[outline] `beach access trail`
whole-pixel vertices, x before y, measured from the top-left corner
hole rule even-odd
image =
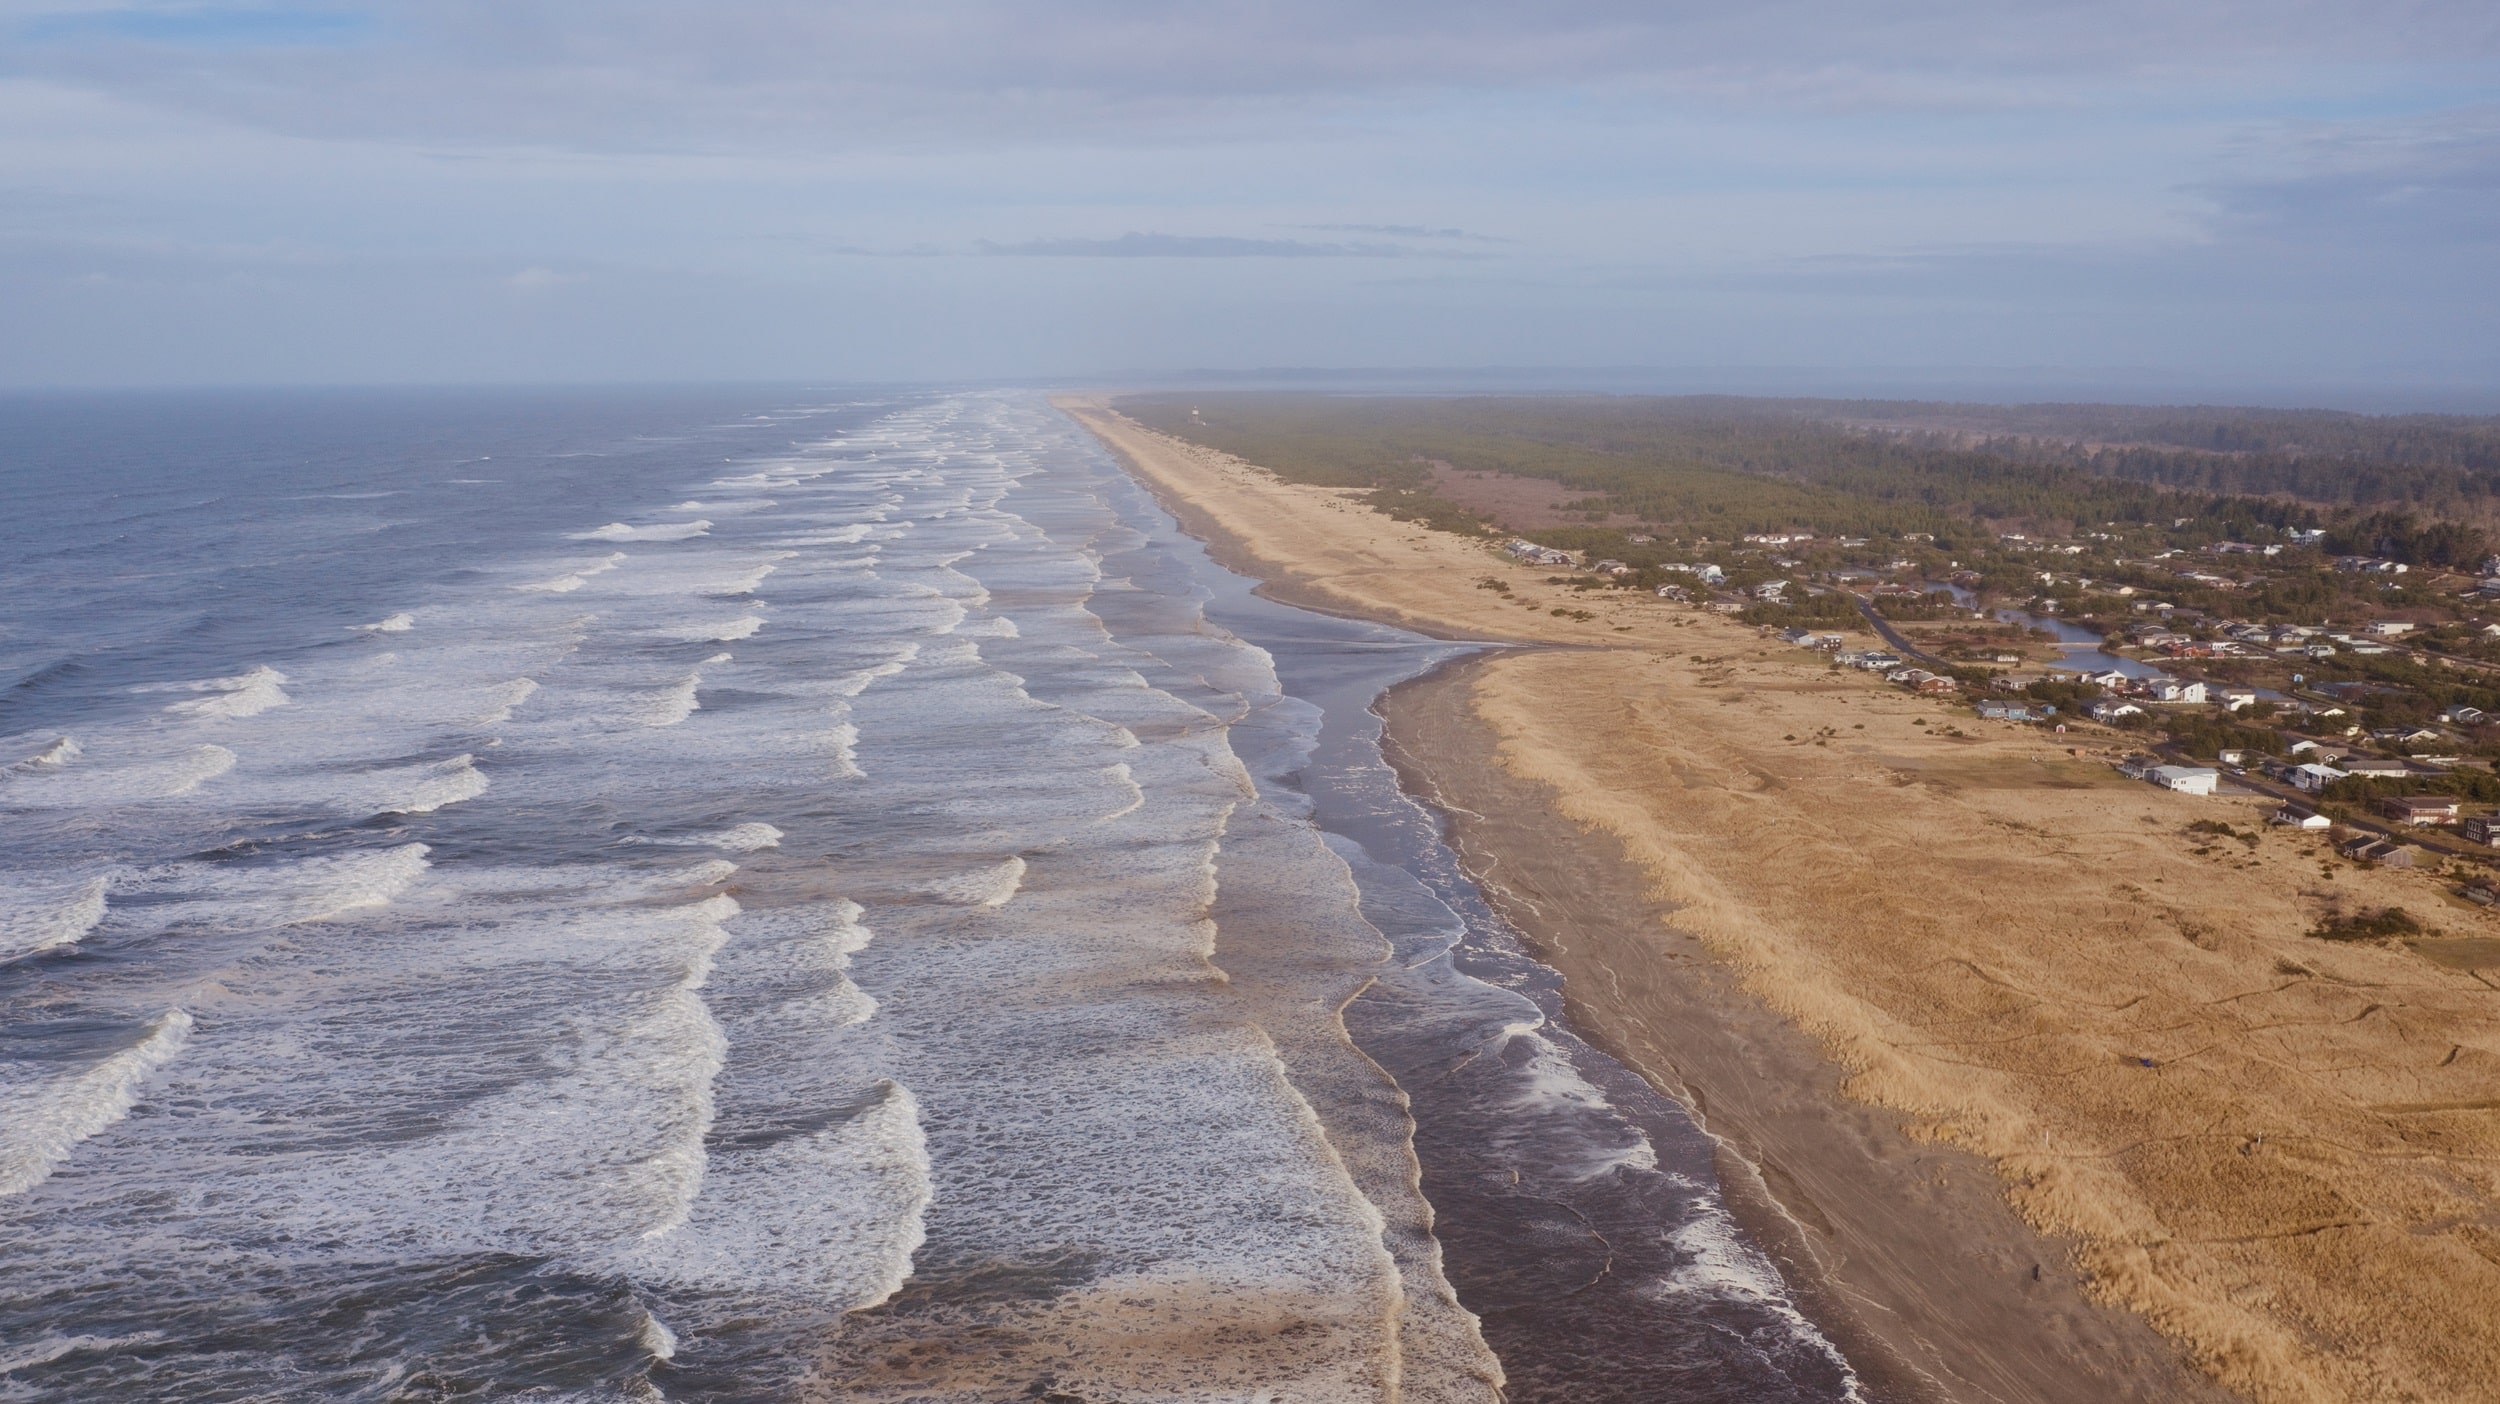
[[[1577,1030],[1689,1105],[1721,1142],[1728,1192],[1842,1348],[1937,1400],[2222,1399],[2297,1402],[2500,1399],[2500,974],[2455,953],[2495,949],[2491,941],[2335,944],[2307,936],[2325,912],[2401,904],[2456,936],[2493,937],[2500,921],[2444,896],[2436,877],[2336,863],[2317,838],[2279,830],[2246,840],[2188,830],[2199,819],[2257,832],[2270,801],[2189,798],[2118,778],[2081,737],[1981,722],[1705,612],[1643,595],[1558,587],[1479,540],[1394,521],[1342,491],[1288,483],[1248,463],[1137,427],[1098,398],[1068,396],[1060,406],[1102,438],[1216,556],[1281,600],[1451,637],[1559,647],[1494,650],[1400,689],[1385,702],[1391,755],[1412,787],[1451,816],[1452,840],[1491,899],[1565,976]]]

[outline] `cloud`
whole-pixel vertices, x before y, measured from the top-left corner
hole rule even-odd
[[[1404,238],[1449,240],[1476,243],[1506,244],[1517,242],[1510,239],[1475,233],[1457,228],[1438,228],[1414,225],[1385,224],[1335,223],[1300,226],[1318,232],[1365,233]]]
[[[1391,258],[1407,256],[1410,251],[1394,244],[1377,243],[1320,242],[1221,236],[1197,236],[1130,232],[1116,238],[1070,238],[1038,239],[1009,244],[981,241],[977,246],[983,254],[1029,257],[1140,258]]]
[[[67,80],[298,134],[632,149],[874,149],[972,141],[1025,145],[1069,138],[1151,143],[1213,132],[1254,136],[1445,95],[1614,95],[1643,101],[1768,111],[2038,109],[2076,102],[2081,85],[2186,83],[2229,92],[2253,71],[2370,63],[2485,64],[2500,56],[2500,9],[2483,0],[2391,0],[2368,7],[2328,0],[1906,0],[1875,7],[1852,0],[1589,0],[1559,8],[1480,0],[1200,0],[1073,0],[1043,8],[1016,0],[919,0],[909,5],[778,0],[342,0],[318,6],[211,4],[90,6],[0,0],[0,34],[49,26],[55,40],[0,55],[0,72]]]

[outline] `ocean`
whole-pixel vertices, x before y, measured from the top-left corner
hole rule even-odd
[[[1490,1400],[1725,1400],[1849,1400],[1857,1379],[1725,1210],[1693,1121],[1565,1028],[1558,983],[1488,907],[1380,756],[1376,697],[1469,649],[1272,603],[1217,566],[1077,426],[1025,391],[767,388],[636,392],[416,392],[66,396],[0,401],[0,905],[0,1400]]]

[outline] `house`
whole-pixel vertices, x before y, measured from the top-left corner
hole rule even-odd
[[[2143,714],[2144,708],[2129,702],[2105,699],[2089,703],[2085,712],[2092,720],[2106,724],[2111,724],[2126,716]]]
[[[1914,689],[1924,695],[1946,696],[1958,693],[1959,684],[1953,678],[1931,675],[1917,682]]]
[[[2286,754],[2297,755],[2321,749],[2321,743],[2315,740],[2304,738],[2293,742],[2285,748]]]
[[[2365,834],[2348,839],[2338,846],[2338,851],[2348,859],[2377,866],[2410,868],[2414,865],[2416,849],[2387,839]]]
[[[2396,637],[2410,632],[2418,626],[2412,622],[2396,620],[2371,621],[2366,627],[2366,632],[2377,637]]]
[[[2123,757],[2114,764],[2122,776],[2131,779],[2149,779],[2152,773],[2160,764],[2158,757],[2137,753]]]
[[[2456,704],[2440,714],[2440,720],[2449,724],[2469,726],[2481,724],[2487,719],[2487,714],[2480,709],[2469,705]]]
[[[2462,835],[2468,841],[2490,847],[2500,847],[2500,816],[2475,816],[2464,819],[2462,825]]]
[[[1521,539],[1515,539],[1505,544],[1503,549],[1515,558],[1525,563],[1549,566],[1572,566],[1577,564],[1576,558],[1570,553],[1546,547]]]
[[[2023,721],[2031,720],[2032,716],[2029,706],[1999,701],[1983,701],[1977,705],[1976,711],[1981,720]]]
[[[1813,631],[1801,628],[1790,628],[1780,632],[1778,636],[1782,641],[1795,646],[1812,648],[1821,646],[1821,638]]]
[[[2402,779],[2413,773],[2410,767],[2397,760],[2357,755],[2345,755],[2338,763],[2346,775],[2370,778]]]
[[[1858,656],[1853,665],[1869,671],[1887,671],[1900,667],[1905,660],[1896,655],[1881,650],[1867,652]]]
[[[2380,807],[2382,813],[2392,820],[2415,826],[2442,825],[2455,822],[2459,815],[2460,803],[2455,797],[2438,795],[2392,797],[2382,801]]]
[[[2307,792],[2315,793],[2323,790],[2335,782],[2348,777],[2349,772],[2317,763],[2308,763],[2293,768],[2291,780],[2295,787]]]
[[[2286,803],[2275,811],[2269,821],[2273,823],[2308,831],[2321,831],[2331,828],[2331,821],[2318,812],[2297,805]]]
[[[2258,695],[2252,690],[2242,689],[2229,689],[2220,693],[2219,699],[2228,711],[2236,712],[2255,703]]]
[[[2400,747],[2434,744],[2444,739],[2443,735],[2435,729],[2425,727],[2379,729],[2371,733],[2373,739],[2385,745]]]
[[[1592,569],[1595,573],[1612,577],[1621,577],[1633,574],[1633,568],[1622,561],[1609,559],[1596,561]]]
[[[2208,768],[2164,765],[2155,767],[2146,778],[2165,788],[2188,794],[2206,796],[2213,795],[2219,781],[2219,772]]]
[[[1659,598],[1688,603],[1692,594],[1686,587],[1669,584],[1657,586],[1655,594]]]
[[[2244,763],[2246,755],[2245,750],[2235,749],[2221,749],[2217,754],[2217,760],[2222,764],[2228,766],[2237,766]]]
[[[2157,701],[2166,702],[2202,704],[2208,700],[2208,687],[2203,681],[2183,681],[2176,679],[2163,679],[2153,683],[2150,695]]]
[[[2107,689],[2121,689],[2131,681],[2128,675],[2115,669],[2101,672],[2081,674],[2079,680]]]

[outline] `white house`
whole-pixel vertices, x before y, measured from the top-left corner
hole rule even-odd
[[[2294,768],[2291,775],[2292,783],[2301,790],[2314,793],[2321,791],[2334,782],[2348,777],[2348,772],[2318,763],[2307,763]]]
[[[2174,679],[2165,679],[2154,683],[2151,694],[2157,701],[2201,704],[2208,700],[2207,685],[2201,681],[2182,681]]]
[[[2303,830],[2322,831],[2332,827],[2332,821],[2320,813],[2297,805],[2285,804],[2272,814],[2270,822]]]
[[[2113,723],[2125,716],[2143,714],[2144,709],[2133,703],[2107,699],[2091,702],[2087,708],[2087,714],[2094,722]]]
[[[2410,632],[2418,626],[2409,621],[2391,620],[2371,621],[2366,627],[2366,633],[2382,637],[2396,637]]]
[[[2153,768],[2146,778],[2165,788],[2188,794],[2209,796],[2214,794],[2220,774],[2214,769],[2163,765]]]

